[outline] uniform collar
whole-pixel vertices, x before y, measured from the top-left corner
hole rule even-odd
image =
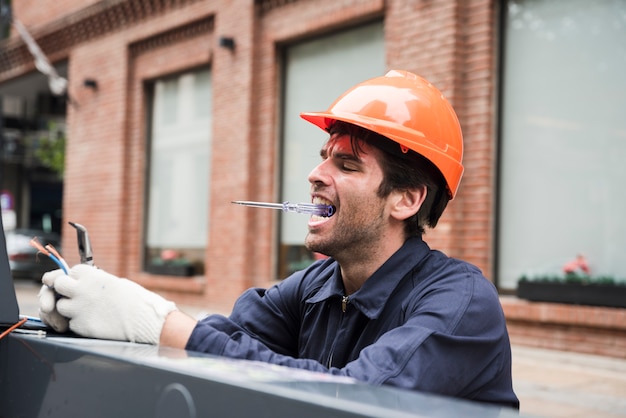
[[[358,309],[370,319],[377,318],[394,290],[402,280],[428,253],[430,249],[421,238],[410,238],[368,279],[358,291],[349,296],[349,303]],[[339,266],[336,262],[331,276],[314,296],[308,299],[307,303],[317,303],[332,297],[344,297],[344,291]]]

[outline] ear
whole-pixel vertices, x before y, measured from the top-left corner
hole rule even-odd
[[[423,187],[401,191],[399,190],[393,191],[390,196],[391,208],[390,214],[394,218],[402,221],[412,216],[418,212],[426,198],[427,192],[426,186],[421,186]]]

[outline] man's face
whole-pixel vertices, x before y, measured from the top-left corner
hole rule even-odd
[[[310,174],[308,179],[311,184],[311,194],[313,203],[333,204],[336,208],[336,213],[330,218],[311,216],[308,225],[309,232],[305,240],[306,247],[310,250],[334,257],[338,259],[346,256],[365,255],[371,250],[375,251],[381,239],[384,239],[386,225],[389,217],[385,199],[378,196],[377,192],[383,178],[383,173],[377,159],[381,151],[363,143],[358,156],[354,154],[349,135],[333,135],[321,150],[322,161]]]

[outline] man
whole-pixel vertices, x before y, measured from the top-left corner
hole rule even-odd
[[[85,265],[74,266],[67,276],[60,270],[44,274],[40,299],[42,319],[60,331],[68,328],[85,336],[161,344],[236,358],[258,360],[291,367],[345,375],[376,385],[389,385],[515,407],[520,405],[512,389],[510,345],[503,314],[495,288],[476,267],[430,249],[421,237],[427,227],[435,227],[449,200],[454,197],[462,174],[462,135],[455,112],[439,91],[425,80],[409,72],[395,71],[359,84],[340,96],[326,112],[305,113],[301,116],[331,134],[321,152],[322,161],[309,175],[312,202],[333,205],[336,210],[332,217],[311,216],[305,243],[309,250],[329,256],[294,274],[270,289],[250,289],[239,298],[229,317],[213,315],[198,321],[177,310],[174,304],[132,282]],[[61,297],[57,302],[52,287]]]

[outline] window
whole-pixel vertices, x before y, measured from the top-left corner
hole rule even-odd
[[[320,161],[319,152],[327,137],[323,131],[300,118],[299,114],[304,111],[321,111],[327,109],[332,102],[348,88],[361,81],[384,74],[385,66],[384,34],[382,21],[340,33],[291,46],[286,50],[285,69],[285,95],[283,120],[282,191],[282,200],[294,202],[310,202],[310,186],[307,179],[309,173]],[[313,261],[313,255],[305,249],[303,244],[307,231],[307,216],[293,214],[282,214],[280,225],[280,245],[279,276],[283,277],[298,269],[305,267]]]
[[[211,81],[209,69],[186,73],[175,77],[159,80],[154,83],[149,153],[148,204],[147,212],[145,264],[148,272],[178,275],[202,274],[204,267],[204,256],[208,233],[209,181],[211,145]]]
[[[626,278],[624,251],[626,247],[626,195],[626,166],[623,162],[626,150],[626,2],[574,0],[558,2],[545,0],[515,0],[506,2],[502,114],[499,207],[499,245],[498,276],[500,288],[515,289],[519,277],[559,274],[561,266],[579,254],[584,254],[590,263],[591,274]]]
[[[10,17],[12,13],[11,0],[2,0],[0,3],[0,39],[8,39],[10,36]]]

